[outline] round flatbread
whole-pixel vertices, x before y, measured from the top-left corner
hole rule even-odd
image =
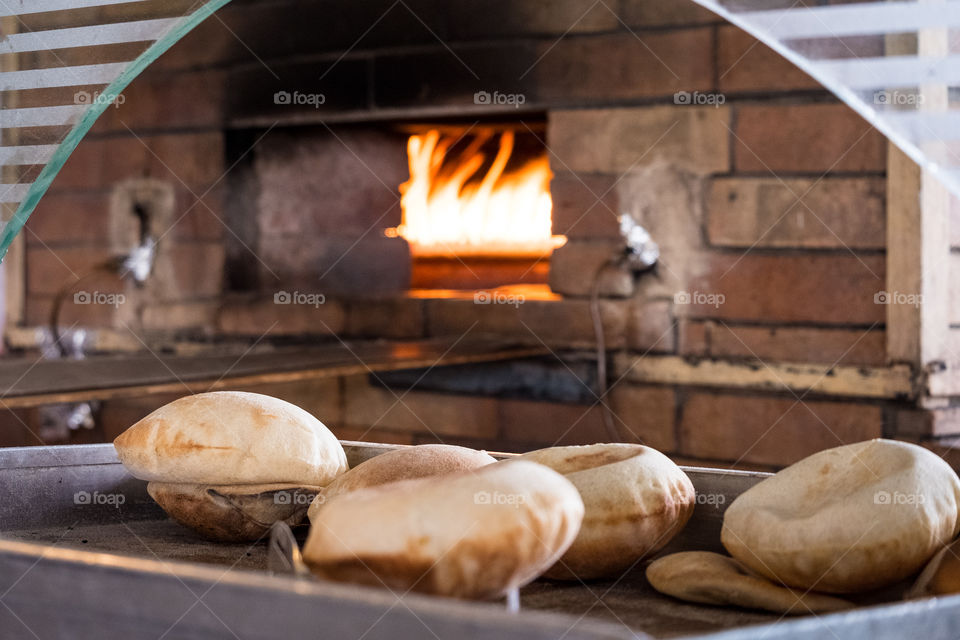
[[[825,450],[802,460],[757,484],[739,496],[725,512],[721,540],[728,552],[753,572],[788,586],[831,593],[855,593],[886,586],[915,574],[933,554],[957,535],[960,480],[947,463],[927,449],[904,442],[877,439]]]
[[[558,563],[545,573],[546,577],[565,580],[618,577],[645,556],[662,548],[683,528],[692,514],[695,501],[694,487],[684,472],[668,458],[654,449],[639,444],[595,444],[597,445],[556,447],[530,452],[515,459],[541,463],[562,474],[577,487],[585,506],[584,520],[577,538]],[[512,464],[511,460],[498,464]]]
[[[575,487],[563,476],[542,465],[524,461],[490,465],[474,471],[395,482],[355,491],[324,503],[312,519],[310,533],[303,551],[304,560],[315,574],[326,579],[387,587],[398,594],[412,591],[465,598],[494,598],[533,580],[556,561],[574,540],[583,516],[583,504]]]
[[[728,605],[794,615],[836,611],[854,607],[853,603],[834,597],[816,593],[798,591],[775,584],[766,579],[752,574],[733,558],[712,552],[693,551],[672,554],[655,560],[647,567],[646,574],[648,581],[657,591],[685,601],[714,605]]]

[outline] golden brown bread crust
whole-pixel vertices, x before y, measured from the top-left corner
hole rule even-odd
[[[958,505],[960,501],[960,480],[946,462],[928,450],[910,443],[877,439],[820,451],[760,482],[739,496],[725,512],[721,540],[728,552],[753,572],[788,586],[831,593],[857,593],[890,585],[918,571],[936,551],[955,537],[958,531]]]
[[[646,569],[647,580],[658,591],[685,601],[716,605],[731,605],[791,615],[836,611],[851,608],[854,604],[841,599],[812,592],[800,592],[778,585],[751,573],[733,558],[710,552],[694,551],[671,554],[653,561]]]
[[[684,527],[692,514],[695,501],[694,489],[687,475],[665,456],[652,448],[634,444],[598,444],[586,446],[555,447],[527,453],[517,458],[541,463],[565,475],[578,488],[585,505],[585,515],[578,537],[560,560],[543,575],[549,578],[564,580],[618,577],[644,557],[662,548]]]
[[[583,504],[574,486],[562,476],[541,465],[522,461],[486,466],[474,471],[402,481],[353,491],[325,502],[312,519],[310,534],[303,551],[304,560],[315,574],[324,578],[380,586],[386,585],[400,595],[408,590],[464,598],[493,598],[530,581],[555,562],[576,536],[583,514]]]
[[[906,598],[916,598],[945,595],[960,593],[960,550],[960,540],[955,540],[934,555],[917,578],[914,584],[906,594]]]
[[[207,485],[285,483],[304,486],[323,486],[347,469],[345,453],[334,435],[315,417],[293,404],[263,394],[223,391],[186,396],[157,409],[121,434],[114,442],[120,460],[134,477],[149,481]]]
[[[302,522],[310,502],[316,494],[316,489],[273,485],[255,486],[211,486],[149,482],[147,486],[148,493],[172,518],[208,539],[220,542],[239,542],[256,541],[267,533],[272,523],[282,520],[293,527]]]
[[[429,444],[397,449],[381,454],[363,462],[336,478],[319,492],[316,500],[309,510],[309,517],[312,519],[323,503],[338,495],[360,489],[405,480],[472,470],[494,463],[495,459],[482,451],[451,445]]]

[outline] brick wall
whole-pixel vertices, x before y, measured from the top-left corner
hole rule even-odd
[[[627,212],[649,229],[662,248],[657,272],[639,277],[609,273],[603,278],[601,312],[608,348],[619,353],[769,363],[886,367],[884,309],[872,298],[885,284],[885,142],[880,134],[779,56],[690,2],[623,0],[585,7],[579,2],[406,3],[364,2],[332,15],[327,5],[253,0],[231,4],[175,47],[129,87],[124,105],[110,109],[70,161],[29,223],[27,235],[27,322],[43,323],[59,283],[108,256],[107,214],[112,191],[123,180],[147,177],[173,185],[178,222],[164,239],[180,270],[167,299],[137,298],[137,313],[68,309],[63,322],[134,327],[135,331],[197,331],[233,337],[328,335],[392,338],[497,333],[551,347],[563,361],[590,359],[595,344],[588,299],[595,272],[620,246],[616,216]],[[515,290],[524,303],[477,305],[471,293],[451,297],[396,295],[386,300],[332,294],[320,308],[276,306],[271,297],[278,289],[317,286],[316,274],[338,263],[362,290],[396,274],[379,229],[396,224],[398,214],[389,190],[404,178],[387,156],[403,150],[378,123],[399,117],[428,122],[451,114],[469,122],[487,115],[543,121],[553,171],[554,229],[570,240],[550,261],[550,288]],[[819,448],[895,432],[903,399],[870,400],[850,395],[795,397],[783,388],[746,391],[731,385],[649,384],[619,381],[609,396],[624,438],[646,441],[682,459],[761,466],[783,465]],[[502,450],[606,439],[596,402],[532,400],[412,390],[398,407],[390,390],[354,378],[327,388],[342,436],[395,442],[456,441]],[[513,110],[474,104],[476,91],[523,94],[524,109]],[[276,91],[324,94],[322,108],[275,104]],[[149,408],[115,409],[120,423]],[[336,180],[313,179],[332,170]]]

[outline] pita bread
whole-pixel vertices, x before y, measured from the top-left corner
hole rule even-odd
[[[929,450],[904,442],[876,439],[826,450],[808,457],[757,484],[739,496],[726,511],[721,536],[724,547],[743,564],[756,573],[788,586],[832,593],[855,593],[890,585],[918,571],[938,549],[957,536],[960,481],[947,463]]]
[[[277,398],[253,393],[227,391],[206,393],[181,398],[158,409],[122,433],[114,442],[119,458],[132,475],[143,480],[184,484],[220,485],[283,483],[300,486],[324,486],[347,469],[346,456],[338,440],[321,422],[301,408]]]
[[[312,519],[323,503],[338,495],[355,490],[397,481],[471,470],[496,462],[494,458],[484,452],[464,447],[438,444],[428,444],[397,449],[378,455],[363,462],[338,477],[320,491],[307,514]]]
[[[308,506],[316,494],[316,489],[278,485],[261,485],[211,486],[149,482],[147,486],[148,493],[173,519],[192,529],[205,538],[219,542],[245,542],[257,540],[267,534],[272,523],[282,520],[292,527],[302,522]]]
[[[752,574],[733,558],[712,552],[693,551],[672,554],[655,560],[647,567],[646,576],[651,585],[659,592],[690,602],[714,605],[729,605],[795,615],[843,610],[853,607],[853,603],[837,598],[811,592],[805,593],[774,584],[768,580]]]
[[[492,464],[475,471],[396,482],[355,491],[324,503],[313,519],[303,553],[304,561],[317,576],[333,580],[381,586],[385,586],[399,595],[411,591],[464,598],[494,598],[531,581],[558,559],[576,537],[583,515],[583,504],[574,486],[561,475],[541,465],[518,460],[509,464]]]
[[[960,540],[956,540],[936,553],[918,577],[915,583],[906,595],[907,599],[960,593]]]
[[[558,563],[545,573],[545,577],[568,580],[618,577],[645,556],[662,548],[683,528],[692,514],[695,501],[694,487],[684,472],[668,458],[654,449],[639,444],[598,444],[586,446],[555,447],[531,452],[514,459],[536,462],[547,466],[562,474],[577,487],[585,506],[585,516],[577,538]]]

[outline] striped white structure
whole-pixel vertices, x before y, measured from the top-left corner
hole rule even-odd
[[[0,206],[4,212],[0,234],[0,258],[5,252],[67,158],[98,117],[113,104],[122,101],[122,91],[132,79],[176,41],[229,0],[0,0],[0,173]]]
[[[954,194],[960,197],[960,111],[958,107],[960,74],[960,0],[835,1],[829,3],[810,0],[694,0],[753,35],[793,62],[858,112],[926,170],[939,179]]]

